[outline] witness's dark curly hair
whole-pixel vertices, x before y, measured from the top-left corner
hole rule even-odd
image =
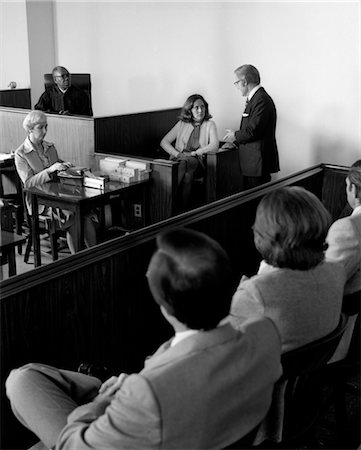
[[[179,120],[190,123],[193,121],[192,109],[194,105],[194,104],[197,100],[201,100],[204,103],[205,107],[205,116],[203,121],[206,121],[212,118],[212,114],[210,116],[208,103],[205,101],[204,97],[199,94],[194,94],[190,96],[189,96],[186,101],[182,108],[179,118]]]

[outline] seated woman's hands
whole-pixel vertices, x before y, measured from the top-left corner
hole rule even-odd
[[[68,168],[72,166],[73,165],[69,162],[56,162],[48,168],[47,167],[47,171],[50,173],[53,173],[59,171],[67,170]]]

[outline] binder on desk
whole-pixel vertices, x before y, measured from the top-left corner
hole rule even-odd
[[[76,186],[81,186],[83,185],[84,173],[89,170],[88,168],[79,166],[73,166],[64,171],[59,171],[58,174],[59,179],[61,183],[68,184]]]

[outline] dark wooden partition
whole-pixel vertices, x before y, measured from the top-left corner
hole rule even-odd
[[[149,188],[150,191],[148,197],[149,201],[148,210],[149,224],[158,222],[173,216],[175,212],[175,198],[176,194],[175,190],[177,185],[178,173],[178,163],[169,160],[155,159],[143,157],[135,157],[131,155],[108,154],[100,153],[95,153],[93,169],[98,171],[99,167],[99,161],[108,156],[122,157],[136,159],[142,161],[149,162],[151,170]]]
[[[335,219],[346,203],[344,184],[346,168],[320,165],[252,190],[236,194],[189,212],[134,232],[127,236],[109,241],[65,259],[1,283],[1,368],[2,448],[24,448],[22,428],[14,419],[4,395],[4,382],[11,369],[30,361],[38,361],[75,370],[81,361],[103,363],[115,371],[138,371],[142,366],[145,356],[154,351],[161,342],[170,337],[172,331],[161,315],[149,292],[145,276],[148,263],[155,248],[155,238],[158,232],[170,227],[183,226],[202,231],[216,239],[228,252],[239,279],[243,273],[249,276],[256,272],[260,257],[254,247],[251,228],[258,203],[265,193],[285,185],[300,185],[315,193],[332,212]]]
[[[164,184],[165,177],[161,177],[158,185],[158,176],[157,168],[161,167],[160,174],[165,172],[165,162],[168,158],[168,154],[160,148],[160,142],[162,138],[177,122],[181,107],[171,109],[98,118],[94,118],[95,148],[95,165],[99,159],[98,154],[102,154],[102,157],[109,155],[115,155],[121,157],[146,158],[152,162],[153,172],[151,176],[153,186],[151,195],[162,193],[156,204],[150,205],[151,217],[155,216],[160,220],[173,216],[175,201],[175,190],[177,181],[177,167],[172,168],[174,177],[171,186]],[[221,150],[208,153],[205,158],[206,173],[204,195],[204,202],[208,203],[235,193],[242,191],[243,185],[238,156],[238,150]],[[159,205],[164,202],[165,197],[167,204],[172,206],[165,209]],[[159,167],[159,158],[164,160]]]
[[[31,109],[31,100],[30,89],[8,89],[6,90],[0,90],[0,106],[19,108]]]
[[[181,109],[179,108],[170,109],[107,117],[95,118],[95,151],[102,153],[125,154],[135,156],[142,156],[152,158],[160,158],[165,156],[164,152],[159,153],[159,145],[162,138],[176,123]]]

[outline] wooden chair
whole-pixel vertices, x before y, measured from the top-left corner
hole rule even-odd
[[[325,384],[331,388],[330,394],[325,400],[322,406],[325,411],[332,405],[334,405],[335,416],[337,429],[340,435],[347,429],[348,423],[348,415],[346,397],[350,392],[360,396],[360,383],[352,383],[352,378],[360,380],[361,339],[361,325],[360,320],[361,290],[344,297],[343,309],[348,311],[349,315],[357,315],[354,325],[351,339],[346,356],[341,360],[328,364],[323,370],[323,376]]]
[[[13,211],[13,206],[6,204],[1,206],[0,207],[0,215],[1,219],[0,224],[1,231],[0,242],[0,280],[3,277],[2,266],[8,263],[8,271],[9,277],[16,275],[16,267],[15,248],[25,242],[24,236],[13,233],[14,228]]]
[[[264,445],[282,444],[295,440],[309,431],[314,424],[320,412],[323,381],[323,371],[336,349],[345,330],[347,323],[347,315],[341,314],[340,322],[334,331],[325,337],[282,355],[281,360],[283,371],[281,378],[276,382],[273,393],[272,402],[270,409],[260,426],[253,444],[255,446],[260,444]]]
[[[39,214],[39,224],[41,228],[41,232],[46,233],[49,235],[50,244],[51,248],[51,253],[53,261],[58,260],[58,232],[54,220],[49,216]],[[24,262],[28,263],[29,258],[31,250],[33,246],[32,225],[32,217],[29,212],[26,206],[25,195],[24,191],[22,192],[25,214],[26,222],[28,227],[26,248],[24,258]]]
[[[12,214],[15,224],[15,230],[18,235],[21,235],[23,231],[24,211],[21,190],[21,182],[13,163],[5,167],[0,167],[0,201],[5,205],[10,205],[12,208]],[[22,245],[19,244],[17,253],[22,254]]]

